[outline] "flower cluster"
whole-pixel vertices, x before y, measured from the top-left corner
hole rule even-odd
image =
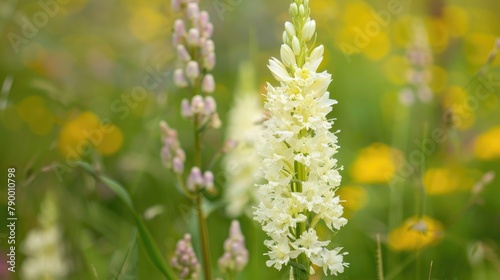
[[[57,208],[52,196],[48,195],[42,204],[40,215],[38,219],[41,227],[30,231],[27,235],[21,248],[26,256],[22,268],[22,279],[65,279],[69,271],[69,265],[64,256],[64,247],[62,244],[62,233],[57,224]]]
[[[178,241],[175,254],[171,261],[172,266],[179,274],[179,279],[185,279],[194,280],[198,279],[200,267],[199,263],[197,259],[191,243],[191,238],[190,234],[185,234],[183,239]]]
[[[211,39],[214,30],[213,25],[210,21],[209,15],[207,11],[200,11],[198,1],[172,0],[172,9],[177,12],[184,12],[187,20],[177,19],[174,24],[174,31],[172,41],[173,46],[176,50],[180,62],[178,67],[174,73],[174,80],[177,87],[182,88],[190,86],[196,88],[201,85],[201,88],[204,93],[213,93],[215,89],[215,81],[213,75],[206,72],[213,70],[215,63],[215,50],[214,43]]]
[[[241,231],[239,222],[237,220],[233,220],[230,227],[229,236],[224,243],[224,254],[219,258],[218,263],[220,269],[222,273],[234,273],[241,272],[248,262],[249,255],[244,243],[245,239]]]
[[[163,146],[161,150],[161,154],[162,160],[164,164],[167,168],[172,169],[177,174],[181,174],[184,170],[185,154],[179,143],[177,132],[175,129],[170,128],[166,122],[160,121],[160,126],[163,136],[162,138]]]
[[[225,201],[227,202],[226,211],[229,216],[234,217],[241,215],[243,213],[258,201],[256,188],[253,187],[256,182],[255,175],[260,166],[260,161],[255,148],[256,135],[260,133],[262,126],[259,124],[263,121],[264,113],[258,92],[255,88],[254,69],[250,63],[245,63],[240,65],[240,75],[238,83],[238,88],[233,106],[229,113],[226,135],[232,142],[236,141],[237,145],[227,153],[223,162],[225,171],[227,172],[226,188],[224,193]]]
[[[317,70],[323,58],[324,46],[309,47],[308,43],[315,34],[315,22],[310,20],[309,0],[295,0],[290,7],[292,22],[286,22],[283,37],[284,43],[281,47],[281,61],[275,58],[270,60],[269,68],[276,79],[281,83],[277,87],[268,84],[265,108],[271,116],[264,123],[264,130],[258,142],[258,152],[263,157],[262,174],[267,183],[258,185],[261,202],[254,213],[256,220],[261,223],[263,229],[271,239],[264,242],[269,249],[267,265],[280,269],[291,261],[303,265],[307,274],[312,271],[312,264],[322,267],[325,274],[333,274],[342,273],[348,264],[343,262],[343,256],[347,253],[340,253],[341,248],[327,249],[328,241],[320,241],[314,228],[321,219],[331,231],[338,230],[348,222],[342,217],[343,208],[335,192],[341,181],[337,166],[337,161],[334,157],[338,150],[336,134],[330,132],[333,122],[326,117],[336,102],[329,97],[328,87],[331,81],[331,75],[326,72],[317,73]],[[308,275],[301,277],[294,279],[306,279]]]
[[[431,101],[433,97],[433,94],[429,84],[432,78],[431,69],[433,63],[432,58],[432,54],[428,42],[427,35],[425,28],[421,22],[413,22],[413,37],[407,48],[407,57],[412,67],[407,74],[407,79],[408,87],[404,88],[400,93],[400,99],[401,103],[408,106],[414,104],[416,97],[426,104]]]
[[[206,171],[202,174],[201,170],[197,167],[193,167],[187,179],[187,189],[192,192],[199,191],[197,190],[205,189],[210,193],[215,193],[214,182],[214,177],[212,172],[210,171]]]
[[[209,127],[217,129],[221,126],[221,122],[217,112],[217,105],[215,99],[211,96],[206,96],[205,98],[199,95],[195,95],[192,99],[191,102],[187,99],[183,99],[181,105],[181,112],[183,117],[188,118],[197,118],[197,123],[202,125],[206,123]]]

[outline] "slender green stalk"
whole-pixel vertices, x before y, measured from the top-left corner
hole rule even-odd
[[[304,270],[300,269],[293,269],[293,276],[295,280],[309,280],[309,272],[310,262],[306,255],[303,253],[298,256],[296,261],[299,265],[304,267]],[[306,180],[306,175],[305,168],[302,163],[296,162],[294,163],[295,177],[296,177],[295,190],[297,192],[302,192],[302,182]],[[303,232],[307,231],[307,226],[305,222],[302,222],[297,225],[296,230],[295,236],[298,240]],[[293,191],[293,186],[292,189]]]
[[[211,267],[209,245],[208,231],[202,207],[202,193],[198,192],[195,196],[194,202],[197,210],[198,222],[202,246],[203,264],[203,268],[205,280],[211,280]],[[201,167],[202,162],[201,145],[201,132],[198,131],[199,126],[198,115],[194,115],[194,135],[195,141],[194,158],[195,166]]]

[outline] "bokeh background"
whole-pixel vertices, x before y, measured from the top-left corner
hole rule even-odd
[[[458,279],[500,279],[500,178],[500,139],[500,58],[495,58],[500,32],[500,3],[496,0],[467,1],[423,0],[405,1],[311,0],[312,16],[317,22],[317,42],[325,45],[325,59],[320,68],[333,74],[331,97],[339,101],[332,112],[341,147],[337,158],[343,167],[343,186],[339,189],[350,223],[335,236],[334,243],[345,248],[350,268],[335,279],[376,279],[381,266],[386,279],[429,279]],[[53,4],[45,10],[37,1],[3,0],[0,4],[0,135],[1,181],[6,182],[8,168],[16,167],[17,195],[17,273],[6,272],[7,232],[2,225],[0,240],[0,279],[25,279],[20,270],[37,268],[29,249],[38,243],[26,245],[30,231],[44,232],[57,225],[62,235],[52,244],[64,258],[65,279],[106,279],[113,278],[116,260],[128,246],[133,226],[132,218],[123,205],[108,188],[71,165],[75,159],[85,160],[126,187],[167,261],[171,258],[177,241],[186,232],[197,234],[190,201],[179,193],[172,174],[163,167],[159,154],[161,146],[158,121],[165,120],[178,129],[182,144],[189,156],[193,146],[189,122],[180,117],[179,104],[185,93],[176,89],[171,79],[176,60],[170,37],[175,17],[168,0],[96,0],[40,1]],[[240,0],[207,0],[200,3],[211,15],[215,28],[217,63],[214,73],[217,83],[216,98],[223,127],[206,135],[205,156],[206,164],[224,142],[229,110],[238,91],[240,63],[249,62],[255,72],[254,94],[264,93],[265,81],[274,82],[266,66],[268,58],[279,55],[284,20],[288,19],[288,1]],[[264,234],[249,215],[238,216],[250,254],[250,263],[237,279],[288,279],[288,272],[265,267]],[[208,221],[214,270],[230,223],[222,198],[228,186],[224,176],[216,176],[218,194],[210,199],[211,211]],[[163,279],[139,247],[139,279]],[[130,97],[143,86],[144,76],[152,75],[157,82],[139,101]],[[6,223],[7,183],[1,183],[0,219]],[[96,146],[84,131],[97,131],[104,126],[111,129]],[[415,55],[426,58],[422,65],[415,65]],[[224,174],[221,164],[215,164],[215,174]],[[332,279],[317,272],[313,279]],[[398,14],[390,12],[392,5],[400,5]]]

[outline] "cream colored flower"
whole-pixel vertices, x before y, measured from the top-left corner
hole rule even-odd
[[[267,99],[264,106],[271,116],[264,123],[264,129],[257,143],[257,151],[262,158],[261,175],[266,182],[258,185],[261,202],[254,212],[254,216],[271,239],[264,242],[270,251],[266,254],[271,258],[265,264],[280,269],[291,261],[305,266],[308,271],[312,270],[312,265],[323,266],[325,274],[340,274],[348,264],[343,261],[344,253],[339,253],[340,247],[332,250],[326,248],[330,241],[320,241],[313,227],[322,219],[331,231],[337,231],[348,222],[342,217],[343,209],[339,197],[334,193],[342,181],[335,157],[338,148],[336,135],[330,131],[333,124],[327,117],[336,101],[329,98],[328,87],[331,81],[331,75],[326,72],[316,72],[323,58],[324,46],[312,47],[307,43],[315,34],[315,22],[309,18],[310,11],[307,0],[295,0],[291,5],[292,22],[286,22],[281,51],[281,61],[273,57],[269,63],[269,69],[280,85],[267,85]],[[293,274],[301,274],[294,269]]]

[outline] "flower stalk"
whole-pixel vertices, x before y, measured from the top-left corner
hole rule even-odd
[[[183,12],[184,19],[177,19],[174,24],[174,32],[172,38],[172,46],[176,49],[179,63],[173,75],[175,85],[179,88],[187,88],[190,93],[189,98],[184,98],[181,103],[181,113],[183,117],[191,121],[193,125],[194,149],[193,159],[194,165],[186,179],[184,179],[184,169],[185,155],[180,146],[176,131],[168,127],[167,123],[162,123],[164,147],[162,151],[162,157],[166,167],[173,169],[185,195],[192,199],[196,209],[202,248],[204,280],[212,280],[208,233],[203,206],[204,193],[215,193],[213,173],[208,170],[202,173],[202,148],[203,135],[206,130],[212,128],[219,128],[221,124],[217,111],[216,101],[211,95],[215,90],[215,81],[213,76],[210,72],[215,67],[215,60],[214,43],[211,38],[213,33],[213,25],[210,21],[209,14],[198,7],[199,0],[171,0],[173,12]]]
[[[330,240],[320,241],[314,226],[321,220],[334,233],[348,222],[342,217],[343,209],[339,198],[335,193],[342,180],[334,156],[338,151],[337,136],[330,131],[334,122],[327,117],[336,101],[329,98],[328,87],[331,81],[331,75],[326,72],[317,73],[317,70],[323,58],[324,46],[314,46],[316,22],[310,19],[309,0],[293,0],[290,7],[291,22],[286,22],[280,53],[281,59],[272,58],[269,63],[269,67],[280,86],[267,85],[267,99],[264,106],[270,118],[263,123],[264,131],[259,139],[257,150],[262,159],[261,175],[268,183],[258,184],[261,202],[254,213],[255,219],[262,224],[262,228],[271,238],[263,243],[269,248],[267,265],[281,270],[283,266],[290,266],[292,279],[299,280],[308,279],[314,271],[312,264],[323,268],[325,275],[342,273],[348,264],[343,261],[343,256],[347,253],[340,253],[341,248],[327,249]]]

